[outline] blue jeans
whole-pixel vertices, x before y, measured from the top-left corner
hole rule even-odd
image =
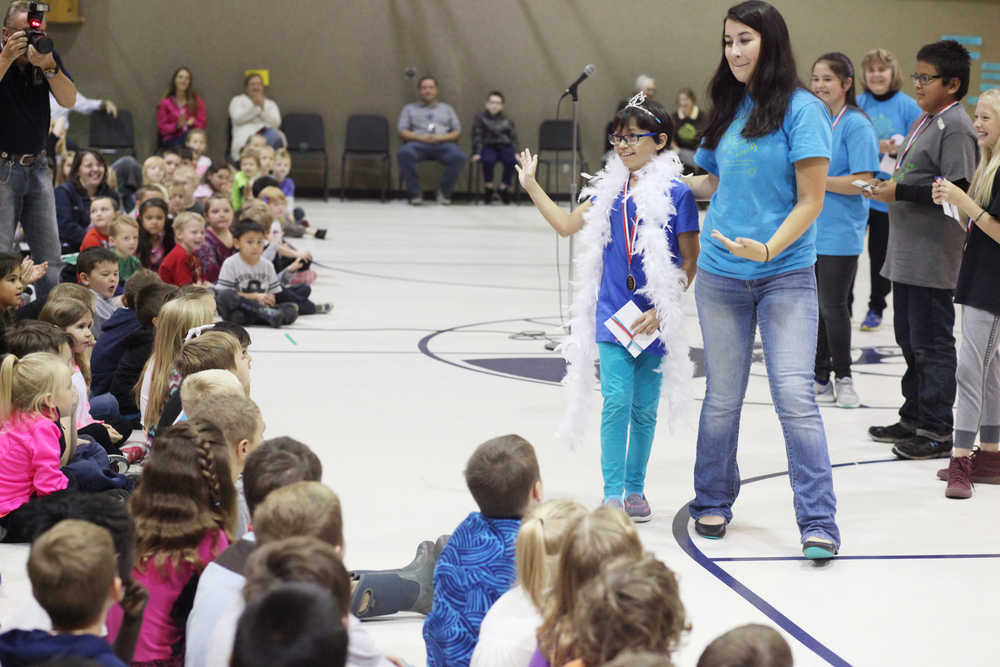
[[[408,195],[411,199],[421,194],[417,164],[422,161],[432,160],[442,163],[445,167],[439,190],[445,196],[451,196],[458,177],[466,161],[466,155],[456,143],[450,142],[435,144],[430,144],[414,141],[406,142],[398,151],[397,156],[400,171],[405,183]]]
[[[18,253],[14,240],[17,223],[21,224],[32,258],[36,263],[49,262],[48,270],[39,287],[42,298],[59,281],[62,264],[51,171],[45,159],[36,160],[31,166],[25,166],[0,159],[0,251]]]
[[[655,431],[662,378],[662,374],[657,371],[663,357],[645,352],[634,358],[619,344],[599,342],[601,392],[604,398],[601,425],[601,459],[605,498],[621,498],[623,494],[643,494],[646,470]]]
[[[784,435],[796,517],[802,539],[812,536],[831,538],[839,547],[840,535],[835,521],[836,503],[824,427],[815,401],[812,386],[817,335],[818,311],[815,273],[812,267],[754,280],[737,280],[698,270],[695,295],[705,348],[706,394],[700,418],[694,479],[696,495],[689,508],[692,518],[708,515],[722,516],[728,521],[732,519],[732,508],[740,489],[737,449],[741,410],[747,386],[757,325],[761,332],[770,391]]]

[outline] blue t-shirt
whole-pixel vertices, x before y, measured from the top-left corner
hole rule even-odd
[[[774,234],[797,203],[797,191],[794,163],[807,158],[830,158],[832,141],[831,120],[825,104],[806,90],[800,88],[791,96],[782,128],[762,137],[747,139],[740,135],[753,108],[752,98],[746,96],[736,115],[715,149],[699,148],[695,156],[695,163],[719,178],[718,188],[712,198],[702,230],[698,267],[717,275],[739,279],[757,279],[811,266],[816,262],[814,225],[769,263],[761,263],[739,257],[729,252],[723,244],[711,237],[711,230],[717,229],[728,238],[745,237],[765,242]]]
[[[822,255],[852,256],[862,254],[869,210],[868,201],[860,193],[856,195],[844,195],[826,191],[822,212],[814,224],[816,231],[816,253]],[[863,172],[877,172],[879,159],[874,127],[864,114],[856,109],[848,109],[833,129],[832,155],[827,176],[834,177]]]
[[[643,295],[635,293],[647,284],[642,264],[642,258],[635,249],[630,271],[627,259],[625,233],[623,226],[621,204],[622,195],[620,193],[610,211],[611,240],[605,247],[603,253],[603,270],[596,311],[596,341],[620,344],[603,323],[631,299],[643,313],[652,307],[651,301]],[[669,190],[676,212],[666,227],[667,240],[675,265],[680,267],[681,257],[676,234],[699,230],[697,204],[688,186],[680,181],[674,181]],[[666,352],[662,343],[658,338],[646,348],[645,352],[661,356]],[[637,215],[635,201],[630,197],[627,203],[627,214],[630,221]],[[628,290],[626,282],[630,272],[636,282],[636,292]]]
[[[922,116],[923,112],[912,98],[898,90],[892,97],[884,101],[879,101],[869,92],[862,93],[857,99],[858,106],[867,114],[873,126],[878,140],[888,140],[895,135],[906,136],[914,122]],[[886,213],[888,212],[888,204],[872,200],[870,204],[872,209]],[[892,176],[884,172],[878,172],[878,178],[887,180]]]

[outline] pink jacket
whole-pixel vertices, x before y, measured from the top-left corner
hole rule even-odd
[[[20,414],[14,415],[0,426],[0,517],[19,508],[34,496],[43,496],[67,488],[68,480],[60,469],[59,427],[52,421],[39,414]]]
[[[189,113],[186,104],[184,108],[179,107],[175,99],[171,97],[164,97],[157,108],[157,125],[160,136],[165,140],[173,139],[182,135],[190,128],[178,128],[178,120],[182,115],[187,116]],[[197,109],[195,114],[193,127],[205,129],[207,121],[205,106],[201,97],[197,95]]]

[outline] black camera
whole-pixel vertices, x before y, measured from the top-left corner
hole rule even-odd
[[[28,27],[26,34],[29,45],[34,47],[40,54],[47,54],[53,52],[53,42],[44,32],[43,27],[44,15],[50,8],[48,4],[43,2],[30,2],[27,16],[28,18]]]

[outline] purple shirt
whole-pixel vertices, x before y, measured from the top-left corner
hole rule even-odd
[[[202,273],[205,280],[215,283],[218,279],[222,263],[236,252],[235,248],[226,246],[210,229],[206,228],[205,240],[196,253],[202,264]]]

